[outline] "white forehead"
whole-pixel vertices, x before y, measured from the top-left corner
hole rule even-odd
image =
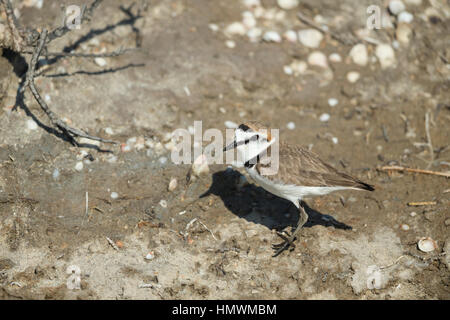
[[[249,130],[247,131],[243,131],[243,130],[239,128],[235,130],[235,135],[236,141],[240,141],[249,139],[254,136],[257,135],[259,135],[265,138],[267,138],[267,134],[262,133]]]

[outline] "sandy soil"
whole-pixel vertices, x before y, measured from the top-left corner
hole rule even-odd
[[[424,1],[419,5],[407,7],[415,16],[411,41],[395,50],[396,65],[382,70],[374,55],[375,45],[369,45],[369,65],[357,66],[348,57],[352,45],[344,45],[326,35],[319,48],[310,50],[299,43],[250,42],[246,36],[225,36],[223,30],[233,21],[241,21],[245,6],[239,1],[177,0],[153,1],[138,20],[126,14],[119,6],[127,7],[132,1],[109,1],[100,7],[91,24],[54,43],[53,52],[71,46],[81,52],[141,45],[139,49],[117,58],[106,58],[107,66],[102,68],[91,59],[67,58],[47,61],[36,83],[55,112],[73,125],[100,136],[128,143],[132,150],[123,153],[124,146],[90,145],[78,149],[51,133],[47,119],[28,91],[21,108],[10,110],[16,100],[19,81],[25,69],[23,59],[4,52],[0,59],[0,299],[415,299],[450,299],[450,248],[449,179],[433,175],[392,173],[376,169],[384,165],[400,165],[448,173],[450,130],[449,8],[444,1]],[[280,240],[274,231],[295,226],[298,214],[290,203],[269,194],[254,184],[239,184],[241,173],[224,165],[211,165],[209,173],[189,184],[185,183],[189,166],[172,164],[168,149],[155,147],[158,142],[167,143],[167,133],[193,125],[194,120],[203,121],[203,128],[217,128],[225,132],[225,120],[238,123],[254,118],[280,129],[281,139],[309,146],[326,161],[376,186],[374,193],[349,191],[306,200],[310,217],[294,250],[273,258],[271,244]],[[299,8],[308,17],[324,16],[331,30],[344,35],[365,27],[367,1],[303,0]],[[283,67],[296,59],[306,61],[309,53],[318,50],[328,55],[337,51],[344,60],[340,63],[329,62],[330,68],[308,67],[308,72],[298,76],[284,74]],[[44,1],[44,8],[21,8],[21,18],[27,25],[54,26],[61,22],[60,6],[54,1]],[[308,28],[297,19],[296,10],[289,10],[281,21],[258,22],[279,32]],[[436,250],[425,254],[416,247],[421,237],[430,237],[437,242]],[[389,43],[395,39],[395,28],[377,30],[370,36]],[[434,151],[434,162],[428,147],[416,143],[426,143],[425,114],[430,111],[430,135]],[[67,274],[68,266],[80,271],[80,289],[70,290],[67,283],[76,276]],[[355,84],[346,81],[348,71],[358,71],[362,76]],[[85,160],[81,172],[74,167],[84,156],[83,149],[94,161]],[[416,201],[434,201],[436,205],[412,207],[407,204]],[[439,6],[439,16],[426,17],[424,11]],[[170,193],[167,186],[174,177],[179,186]],[[276,1],[262,1],[265,8],[276,8]],[[329,107],[328,98],[337,98],[338,106]],[[324,112],[331,116],[327,123],[319,119]],[[292,131],[285,127],[291,120],[297,126]],[[235,41],[235,48],[227,47],[226,40]],[[219,31],[210,30],[210,23],[219,26]],[[106,238],[119,246],[116,251]],[[39,123],[35,129],[29,119]]]

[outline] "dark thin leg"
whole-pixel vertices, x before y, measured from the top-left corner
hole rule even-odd
[[[282,252],[290,247],[295,248],[294,242],[299,232],[307,221],[308,219],[308,215],[305,210],[303,206],[303,205],[302,201],[300,204],[299,211],[299,220],[296,228],[292,235],[288,235],[287,237],[280,233],[277,234],[284,240],[283,242],[278,244],[274,244],[272,247],[275,251],[274,257],[278,256]]]

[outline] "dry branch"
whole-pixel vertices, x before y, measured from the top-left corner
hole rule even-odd
[[[439,172],[428,170],[416,169],[399,166],[384,166],[380,168],[380,170],[385,171],[395,171],[408,172],[424,174],[443,176],[447,178],[450,178],[450,173],[443,172]]]

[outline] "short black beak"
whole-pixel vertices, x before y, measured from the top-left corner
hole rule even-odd
[[[225,147],[224,146],[223,152],[233,149],[237,147],[237,143],[238,142],[234,141],[232,143]]]

